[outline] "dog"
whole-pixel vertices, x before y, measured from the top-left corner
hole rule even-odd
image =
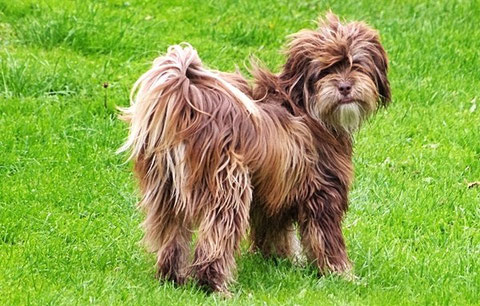
[[[200,285],[212,291],[227,293],[235,266],[235,254],[250,225],[251,248],[267,257],[294,258],[302,246],[304,256],[318,268],[319,273],[333,272],[342,274],[351,271],[340,224],[348,206],[348,192],[352,179],[352,134],[366,118],[391,100],[387,55],[380,42],[378,33],[363,22],[343,22],[330,12],[319,23],[316,30],[303,30],[290,36],[286,52],[286,63],[277,75],[255,64],[251,72],[255,81],[252,85],[239,73],[225,73],[205,68],[193,47],[186,43],[169,47],[166,54],[155,59],[151,68],[139,78],[132,90],[130,107],[122,109],[122,117],[129,125],[129,136],[120,151],[129,151],[141,192],[140,206],[145,212],[145,240],[152,251],[157,252],[157,277],[181,284],[191,275]],[[190,244],[195,229],[197,238],[193,258],[190,258]]]

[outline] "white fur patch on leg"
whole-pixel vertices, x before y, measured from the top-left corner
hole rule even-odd
[[[305,255],[304,255],[302,251],[302,247],[299,239],[297,235],[297,231],[295,229],[290,236],[290,243],[292,251],[292,260],[295,265],[302,266],[306,265],[307,261],[307,259]]]

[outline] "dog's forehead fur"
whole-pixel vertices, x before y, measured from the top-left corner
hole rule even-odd
[[[366,24],[359,22],[354,22],[343,25],[335,18],[331,17],[330,19],[320,20],[318,30],[303,30],[290,36],[291,40],[289,44],[289,54],[292,55],[296,53],[304,56],[322,68],[329,67],[341,61],[348,61],[351,63],[362,60],[372,60],[378,44],[378,35],[376,31],[369,28]]]

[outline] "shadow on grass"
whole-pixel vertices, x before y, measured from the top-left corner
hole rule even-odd
[[[307,287],[322,287],[322,283],[327,282],[346,282],[341,277],[334,275],[329,275],[321,276],[313,265],[303,264],[295,264],[286,259],[272,258],[265,258],[259,254],[250,254],[242,254],[242,256],[238,261],[237,281],[233,284],[232,289],[236,291],[266,291],[287,289],[289,290],[296,289],[300,290]]]

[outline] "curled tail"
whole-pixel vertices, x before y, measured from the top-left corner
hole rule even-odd
[[[180,45],[174,45],[168,48],[167,54],[155,59],[151,68],[136,81],[131,93],[131,107],[121,109],[122,113],[121,118],[130,123],[130,132],[127,140],[118,151],[119,153],[131,149],[130,159],[143,155],[150,156],[154,153],[172,148],[193,133],[205,126],[208,117],[219,107],[217,95],[227,95],[230,101],[234,103],[252,116],[256,116],[258,112],[256,104],[237,88],[225,80],[217,73],[204,68],[196,50],[187,43]]]

